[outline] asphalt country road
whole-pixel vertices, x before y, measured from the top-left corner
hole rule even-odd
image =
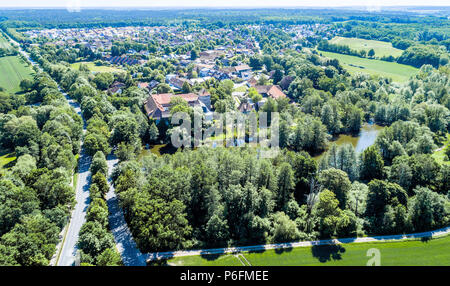
[[[113,234],[117,249],[121,256],[125,266],[146,266],[147,256],[141,253],[139,249],[138,249],[126,222],[123,213],[122,209],[119,204],[115,189],[110,178],[109,181],[110,189],[106,196],[109,213],[109,223],[110,229]],[[118,160],[114,155],[109,155],[107,159],[108,171],[110,177],[114,168],[118,164]]]
[[[80,229],[86,220],[86,214],[90,201],[89,195],[90,177],[90,170],[91,159],[85,152],[82,139],[81,144],[81,150],[78,162],[78,179],[75,194],[76,204],[72,212],[70,220],[67,226],[66,234],[64,235],[60,252],[56,257],[59,258],[55,264],[59,266],[74,266],[77,252],[77,243]],[[83,121],[83,136],[86,131],[86,122],[82,116],[80,105],[66,94],[58,84],[58,89],[62,92],[70,106],[74,108],[76,113],[82,117]],[[30,56],[27,52],[23,50],[19,43],[15,41],[8,35],[7,36],[14,45],[18,47],[19,51],[32,65],[42,71],[42,68]]]
[[[58,266],[74,266],[78,249],[77,244],[80,230],[86,219],[86,215],[90,202],[89,191],[91,180],[90,168],[91,158],[85,153],[82,140],[80,156],[78,163],[78,179],[76,189],[76,204],[67,227],[68,228],[64,235],[60,252],[55,255],[58,260],[54,263]],[[120,208],[113,184],[109,179],[110,189],[107,195],[107,201],[109,212],[110,229],[114,236],[116,247],[122,258],[124,265],[129,266],[146,266],[147,256],[140,252],[136,245],[123,215],[122,209]],[[67,95],[58,84],[58,89],[62,92],[70,106],[74,108],[76,113],[82,117],[83,121],[83,136],[86,132],[86,122],[82,115],[80,104]],[[7,35],[10,41],[19,47],[19,51],[30,63],[41,71],[42,69],[19,44]],[[118,161],[115,156],[111,155],[107,157],[108,171],[110,175]]]

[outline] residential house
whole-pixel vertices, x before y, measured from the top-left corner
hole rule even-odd
[[[211,114],[210,97],[209,92],[202,91],[196,95],[195,93],[181,94],[176,95],[171,93],[159,94],[154,94],[150,95],[148,99],[144,103],[144,108],[148,117],[155,119],[158,122],[165,119],[170,118],[170,103],[173,97],[181,97],[186,100],[191,107],[200,106],[205,114]]]
[[[236,75],[237,75],[242,78],[250,78],[249,75],[251,75],[251,68],[246,64],[242,64],[244,65],[239,65],[234,67],[234,68]]]
[[[285,98],[287,97],[282,90],[280,86],[276,85],[258,85],[254,87],[260,95],[261,94],[264,97],[270,97],[274,99]]]

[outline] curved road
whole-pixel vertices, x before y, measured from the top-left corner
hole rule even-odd
[[[110,189],[106,196],[109,212],[109,221],[110,229],[113,234],[116,243],[116,247],[120,254],[123,262],[125,266],[146,266],[147,256],[141,253],[139,249],[138,249],[126,222],[123,213],[122,209],[119,205],[117,196],[115,192],[115,188],[109,178]],[[111,176],[113,170],[118,161],[117,157],[110,155],[107,160],[109,176]]]

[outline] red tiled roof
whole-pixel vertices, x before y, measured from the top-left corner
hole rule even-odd
[[[271,97],[275,99],[281,98],[285,98],[286,96],[279,86],[277,85],[268,85],[260,86],[262,85],[258,85],[254,87],[257,91],[259,93],[263,95]]]
[[[153,94],[152,97],[158,104],[165,105],[169,104],[172,98],[175,97],[181,97],[187,101],[188,103],[190,102],[197,101],[198,97],[195,93],[181,94],[176,95],[171,93],[167,93],[163,94]]]

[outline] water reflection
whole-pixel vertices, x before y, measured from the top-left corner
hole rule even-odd
[[[354,136],[343,134],[339,135],[335,140],[330,142],[329,146],[334,143],[339,146],[348,143],[352,144],[355,149],[356,153],[360,153],[375,143],[375,141],[378,135],[385,127],[370,123],[365,123],[362,127],[358,136]],[[321,158],[325,152],[321,153],[313,158],[317,159]]]

